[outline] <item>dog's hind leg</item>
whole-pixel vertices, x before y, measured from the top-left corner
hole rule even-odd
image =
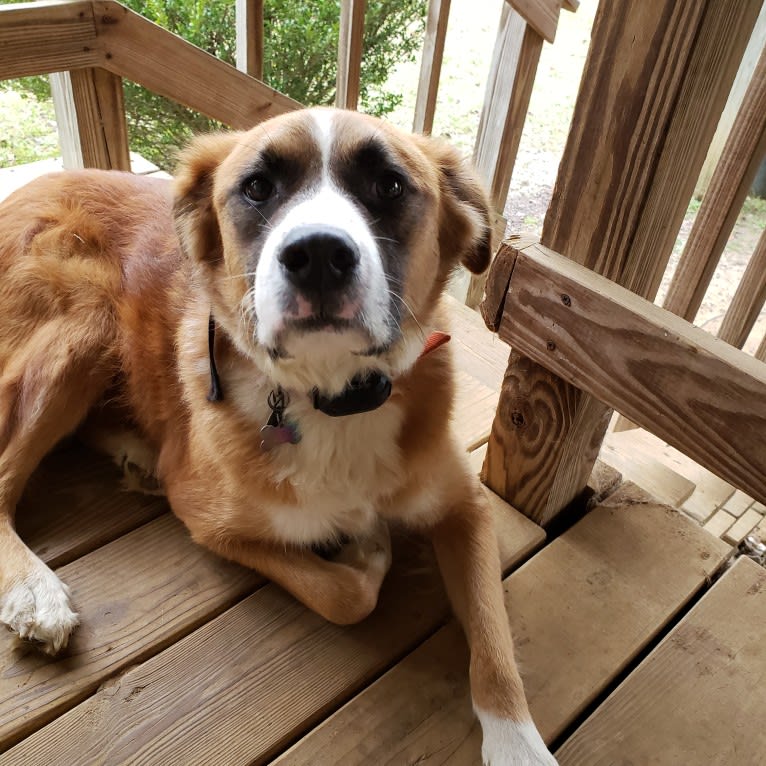
[[[1,360],[0,375],[0,620],[20,636],[37,642],[47,653],[55,653],[65,646],[78,621],[71,604],[68,589],[48,567],[21,541],[14,529],[15,508],[27,481],[41,459],[62,438],[75,429],[104,390],[112,374],[107,322],[79,318],[58,317],[40,325],[14,353]]]

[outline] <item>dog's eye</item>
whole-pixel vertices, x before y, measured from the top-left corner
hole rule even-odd
[[[375,190],[377,194],[381,199],[392,200],[399,198],[403,194],[404,186],[403,182],[400,177],[393,173],[386,173],[377,180],[375,186]]]
[[[274,194],[274,185],[266,178],[262,176],[253,176],[245,182],[243,189],[244,196],[253,203],[262,203],[268,200]]]

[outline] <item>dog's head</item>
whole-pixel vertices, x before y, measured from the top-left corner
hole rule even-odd
[[[330,394],[341,390],[354,375],[374,368],[393,375],[413,364],[423,346],[423,329],[451,270],[459,261],[476,274],[486,269],[490,258],[491,232],[487,196],[456,152],[438,140],[406,134],[377,119],[347,111],[316,109],[295,112],[267,121],[248,132],[198,138],[183,155],[176,179],[176,222],[183,249],[196,264],[216,318],[244,352],[257,358],[275,380],[287,386],[317,387]]]

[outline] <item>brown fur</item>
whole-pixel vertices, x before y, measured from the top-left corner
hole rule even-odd
[[[258,375],[257,363],[243,351],[251,336],[239,308],[246,287],[244,258],[225,204],[225,192],[260,142],[277,140],[284,152],[303,153],[311,139],[302,128],[302,113],[292,114],[245,133],[199,138],[184,156],[172,191],[167,183],[124,174],[86,171],[44,177],[14,194],[0,210],[0,595],[38,564],[12,530],[13,511],[27,479],[47,451],[90,416],[88,430],[98,442],[99,424],[117,418],[136,428],[148,443],[172,508],[197,541],[228,558],[260,570],[324,617],[340,624],[361,620],[374,608],[387,564],[371,566],[366,540],[355,541],[336,561],[326,561],[304,546],[287,547],[275,537],[261,506],[292,503],[296,496],[290,483],[275,481],[271,455],[260,450],[257,428],[238,405],[249,374]],[[395,383],[390,407],[401,407],[404,425],[397,442],[406,471],[399,488],[378,509],[381,517],[418,527],[432,537],[449,593],[471,645],[471,679],[474,702],[487,711],[519,721],[529,718],[503,604],[496,540],[487,504],[449,430],[454,391],[449,349],[441,349],[421,359]],[[484,193],[450,148],[421,137],[407,137],[375,121],[375,130],[381,132],[422,188],[429,208],[408,246],[414,254],[406,282],[406,299],[421,323],[437,323],[438,298],[452,266],[460,259],[473,271],[482,271],[489,261],[489,211]],[[211,305],[220,326],[215,359],[232,395],[214,406],[207,402],[207,320]],[[349,145],[372,124],[369,118],[343,115],[345,140]],[[446,501],[413,510],[425,484]]]

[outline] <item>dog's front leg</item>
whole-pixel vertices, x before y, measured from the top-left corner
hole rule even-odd
[[[470,648],[470,681],[473,704],[483,730],[482,756],[485,766],[554,766],[556,762],[547,749],[530,716],[520,676],[514,658],[512,636],[504,604],[498,549],[491,512],[480,488],[467,488],[464,502],[456,503],[430,532],[439,564],[453,608],[463,625]]]
[[[391,551],[388,527],[381,521],[369,535],[344,545],[334,560],[328,560],[305,548],[293,548],[240,538],[217,535],[208,537],[192,533],[197,541],[226,558],[256,570],[285,589],[306,606],[331,622],[342,625],[353,624],[367,617],[376,606],[381,585],[391,563]]]

